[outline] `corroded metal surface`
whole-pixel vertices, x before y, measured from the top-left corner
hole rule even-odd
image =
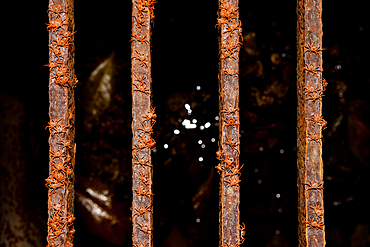
[[[240,216],[239,206],[240,202],[240,189],[239,185],[240,179],[240,171],[241,167],[239,163],[240,146],[239,135],[239,62],[240,38],[242,37],[241,28],[241,24],[239,17],[238,0],[220,0],[217,24],[220,31],[219,46],[219,98],[220,132],[219,151],[216,153],[220,163],[216,168],[220,174],[220,219],[219,236],[220,234],[219,246],[239,246],[244,240],[243,235],[244,231],[239,222]]]
[[[151,24],[154,19],[154,0],[132,0],[132,33],[131,54],[132,94],[132,118],[133,116],[132,129],[133,136],[132,143],[132,183],[133,197],[132,206],[133,246],[142,247],[148,247],[153,246],[153,218],[152,209],[153,205],[152,180],[153,174],[151,158],[151,151],[155,146],[155,142],[152,138],[153,128],[156,116],[151,105],[151,49],[150,45],[151,31]]]
[[[49,143],[50,147],[49,154],[49,176],[46,180],[46,186],[49,188],[48,193],[48,234],[47,236],[48,246],[73,246],[73,240],[74,228],[73,224],[74,218],[74,178],[75,156],[75,119],[74,88],[77,83],[74,71],[74,13],[72,0],[50,0],[48,12],[49,16],[49,22],[47,29],[49,32],[49,64],[47,65],[50,69],[49,90],[49,114],[50,120],[48,128],[50,132]]]
[[[322,150],[322,131],[326,126],[326,122],[322,116],[322,98],[326,86],[326,82],[322,77],[322,17],[322,1],[304,0],[298,0],[297,9],[298,18],[297,35],[297,82],[298,104],[297,114],[298,156],[297,164],[298,168],[298,178],[297,182],[298,190],[298,196],[299,246],[325,246],[325,232],[323,202],[323,173]]]

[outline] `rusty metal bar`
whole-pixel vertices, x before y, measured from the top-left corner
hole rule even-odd
[[[239,208],[240,200],[240,189],[239,185],[240,179],[240,171],[241,167],[239,163],[240,146],[239,135],[239,62],[240,38],[242,37],[241,26],[239,15],[238,0],[220,0],[218,14],[217,25],[220,31],[219,42],[219,103],[220,127],[219,150],[217,154],[220,164],[216,167],[220,175],[220,209],[219,246],[224,247],[239,246],[244,240],[244,228],[239,224],[240,214]]]
[[[49,10],[48,8],[49,22],[46,27],[49,32],[49,62],[48,66],[50,70],[49,85],[49,113],[50,121],[48,127],[50,132],[49,143],[50,147],[49,152],[49,176],[46,180],[46,185],[48,188],[48,233],[47,238],[48,246],[73,246],[73,242],[74,228],[73,224],[74,218],[74,178],[75,156],[75,115],[74,88],[77,83],[74,71],[74,9],[73,0],[49,0]]]
[[[133,137],[132,142],[132,181],[133,197],[132,206],[133,246],[138,247],[149,247],[153,246],[153,203],[152,182],[153,172],[151,158],[151,151],[155,146],[155,142],[152,138],[154,124],[156,116],[152,107],[151,100],[152,91],[151,66],[151,49],[150,45],[151,31],[151,25],[154,19],[154,0],[132,0],[132,21],[131,66],[132,80],[132,115],[133,119],[132,126]]]
[[[327,83],[322,77],[322,34],[322,0],[297,0],[297,7],[298,20],[297,33],[297,92],[298,96],[297,127],[297,135],[298,157],[297,163],[298,169],[298,177],[297,181],[298,191],[298,215],[299,225],[298,229],[299,237],[299,246],[325,246],[325,234],[323,200],[323,173],[322,150],[322,131],[326,126],[326,122],[322,116],[322,98]]]

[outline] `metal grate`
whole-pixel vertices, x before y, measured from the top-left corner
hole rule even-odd
[[[48,126],[50,133],[49,176],[46,180],[48,191],[48,233],[47,240],[49,246],[72,246],[74,230],[74,174],[76,146],[75,141],[75,120],[74,89],[77,83],[74,71],[74,13],[72,0],[50,0],[48,9],[49,19],[48,23],[50,56],[48,65],[50,69],[49,88],[49,109],[50,121]],[[297,5],[298,20],[297,35],[297,77],[298,107],[297,115],[298,147],[298,192],[299,246],[325,246],[323,199],[322,131],[327,125],[322,116],[322,97],[327,83],[322,77],[322,1],[298,0]],[[240,224],[240,171],[242,167],[239,162],[240,148],[239,131],[240,127],[239,112],[239,53],[242,35],[238,0],[219,0],[218,18],[216,25],[219,31],[219,114],[220,118],[219,133],[219,149],[216,154],[220,162],[216,167],[220,175],[220,184],[219,247],[233,247],[241,245],[244,241],[244,224]],[[132,128],[133,132],[132,145],[132,188],[133,192],[132,209],[132,229],[133,245],[137,247],[153,247],[153,168],[151,160],[151,151],[156,145],[152,137],[156,116],[152,103],[151,54],[151,26],[154,20],[154,0],[132,0],[131,68],[132,84]]]

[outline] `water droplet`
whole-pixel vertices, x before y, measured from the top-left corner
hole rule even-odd
[[[282,148],[280,151],[280,154],[283,154],[284,152],[284,150]]]
[[[177,129],[175,129],[174,132],[174,134],[179,134],[181,132]]]
[[[202,140],[198,140],[198,144],[202,144]]]
[[[202,88],[199,86],[197,86],[196,89],[199,90]]]
[[[258,184],[261,184],[262,182],[263,181],[259,179],[258,182]]]
[[[185,109],[189,111],[191,109],[190,105],[186,103],[185,105]]]
[[[202,143],[201,148],[205,148],[205,144],[203,144]]]
[[[205,125],[205,128],[209,128],[211,125],[210,121],[209,123],[208,121]]]
[[[198,217],[196,220],[197,223],[200,223],[200,219]]]
[[[198,161],[199,160],[201,163],[203,161],[203,157],[199,157]]]
[[[286,54],[284,53],[281,54],[282,57],[286,57]]]
[[[211,142],[215,142],[215,138],[211,138]]]
[[[204,126],[200,126],[200,130],[204,130]]]
[[[157,149],[153,149],[153,151],[151,152],[156,153],[157,151]]]
[[[197,123],[197,119],[193,119],[192,122],[192,123],[196,124],[194,123]]]
[[[215,119],[216,120],[218,121],[219,120],[219,116],[216,116]]]
[[[261,151],[263,151],[263,147],[259,147],[259,151],[263,152]]]
[[[282,212],[282,208],[279,208],[278,211],[280,214]]]
[[[280,233],[280,231],[278,230],[276,230],[276,234],[279,235]]]
[[[280,198],[281,195],[280,194],[276,194],[276,198]]]
[[[168,144],[164,144],[164,148],[167,149],[168,149]]]

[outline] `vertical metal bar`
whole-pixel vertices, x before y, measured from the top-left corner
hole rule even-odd
[[[220,175],[220,219],[219,236],[220,234],[219,246],[225,247],[238,246],[243,242],[243,229],[239,223],[240,215],[239,207],[240,201],[240,189],[239,185],[240,179],[240,171],[241,167],[239,163],[240,146],[239,137],[239,74],[239,57],[241,30],[241,23],[239,19],[238,0],[219,0],[219,7],[217,25],[220,31],[219,44],[219,60],[219,97],[220,133],[219,150],[216,157],[220,160],[220,164],[216,167]]]
[[[298,20],[297,33],[297,82],[298,104],[297,121],[297,134],[298,158],[297,162],[298,170],[298,192],[299,246],[325,246],[325,234],[323,200],[323,173],[322,150],[322,131],[326,126],[326,122],[322,116],[322,98],[326,86],[326,82],[322,77],[322,34],[322,0],[297,0],[297,7]]]
[[[48,128],[50,132],[49,143],[50,147],[49,152],[49,176],[46,180],[46,185],[48,188],[48,234],[47,236],[48,246],[73,246],[73,239],[74,229],[73,225],[74,217],[74,178],[75,156],[75,117],[74,88],[77,83],[74,71],[74,8],[72,0],[50,0],[48,12],[49,16],[49,23],[47,29],[49,32],[49,64],[47,65],[50,69],[49,88],[49,112],[50,120]]]
[[[152,87],[151,70],[151,49],[150,45],[151,31],[151,24],[154,19],[154,0],[132,0],[132,41],[131,45],[132,99],[132,115],[133,119],[132,126],[133,137],[132,142],[132,187],[133,191],[132,212],[133,236],[133,246],[138,247],[149,247],[153,246],[153,218],[152,209],[153,205],[152,180],[153,174],[151,158],[151,151],[155,146],[155,142],[152,138],[153,128],[156,116],[151,104]]]

